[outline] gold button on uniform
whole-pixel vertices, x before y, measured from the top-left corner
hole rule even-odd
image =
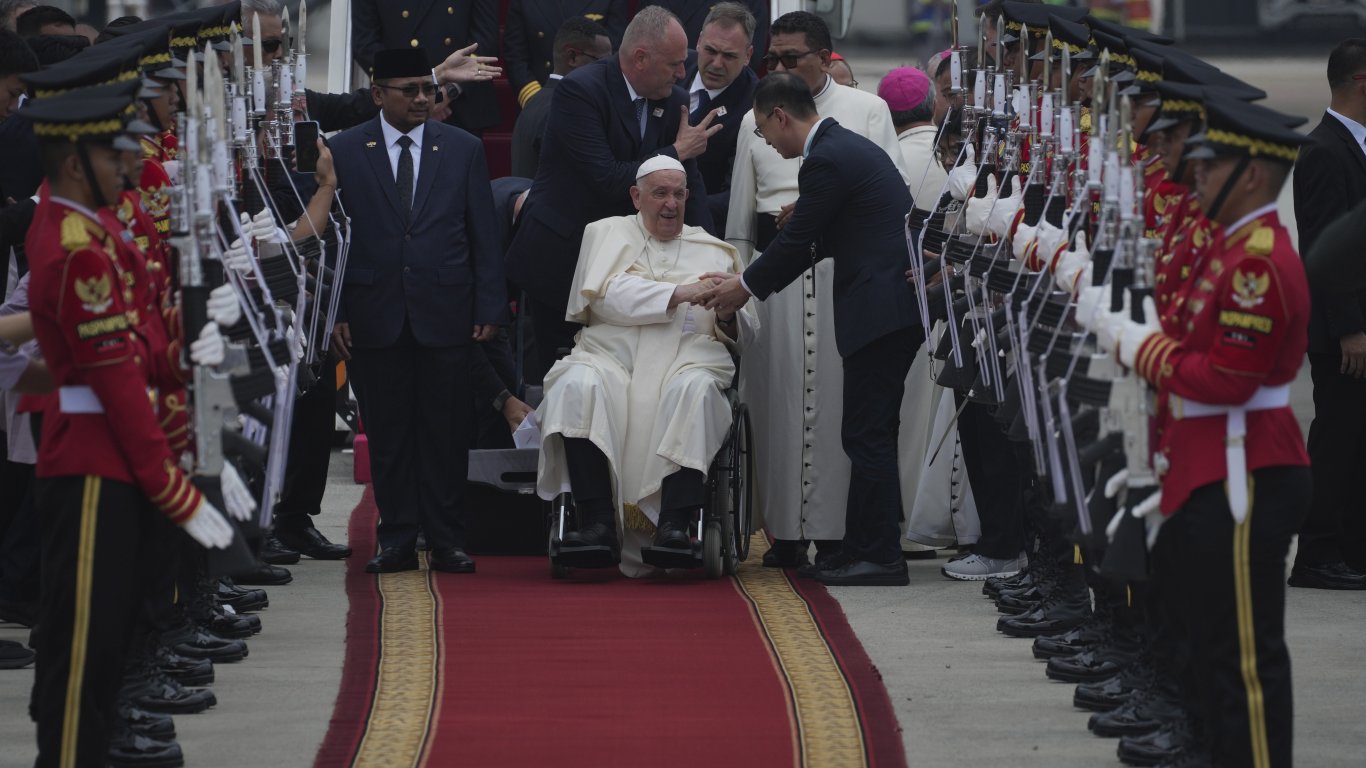
[[[449,46],[451,45],[451,38],[448,37],[443,40],[444,45]]]
[[[410,46],[414,48],[418,47],[419,45],[419,41],[415,38],[410,40]]]
[[[408,10],[403,10],[401,13],[401,17],[406,19],[410,15]]]
[[[544,38],[544,33],[543,31],[539,31],[536,33],[538,38]]]
[[[448,15],[454,14],[454,10],[453,6],[448,6],[447,11],[448,11]]]

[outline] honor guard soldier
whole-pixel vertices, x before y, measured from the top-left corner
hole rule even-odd
[[[1277,213],[1276,200],[1304,138],[1289,126],[1304,122],[1236,99],[1208,97],[1204,102],[1208,123],[1185,158],[1195,163],[1194,185],[1215,240],[1186,283],[1178,309],[1159,320],[1152,299],[1143,299],[1142,321],[1112,315],[1120,360],[1147,380],[1171,409],[1153,462],[1161,478],[1160,513],[1149,520],[1161,525],[1151,554],[1154,588],[1161,591],[1162,622],[1187,654],[1178,666],[1195,729],[1188,739],[1172,733],[1174,750],[1158,762],[1187,765],[1290,766],[1292,733],[1290,661],[1284,638],[1285,557],[1310,493],[1307,453],[1288,395],[1305,353],[1310,302],[1303,266]]]
[[[580,16],[596,23],[606,29],[611,42],[611,50],[615,50],[620,44],[628,19],[625,0],[561,0],[554,2],[539,0],[512,0],[508,7],[504,30],[502,55],[507,71],[508,79],[516,95],[519,108],[525,108],[530,98],[540,91],[555,70],[556,54],[554,41],[563,23],[571,17]],[[596,60],[591,51],[579,50],[576,55]]]
[[[43,526],[39,654],[33,708],[38,725],[39,765],[104,766],[109,759],[110,736],[125,729],[115,709],[127,652],[146,635],[145,600],[172,522],[205,547],[224,547],[232,540],[233,528],[176,466],[155,412],[157,387],[177,385],[184,373],[167,348],[160,316],[150,309],[149,280],[144,267],[115,242],[124,235],[104,212],[125,184],[122,153],[142,150],[125,132],[133,101],[129,96],[89,97],[85,91],[39,99],[24,110],[39,140],[48,187],[25,243],[31,266],[30,304],[35,331],[58,390],[45,412],[37,469],[36,499]],[[223,342],[216,330],[206,330],[190,351],[192,361],[214,365],[222,360]],[[153,753],[177,765],[181,752],[174,743],[141,741],[139,759]]]

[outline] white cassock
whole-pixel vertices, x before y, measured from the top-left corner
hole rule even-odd
[[[584,325],[570,354],[555,364],[544,378],[544,399],[537,412],[543,439],[538,469],[538,494],[548,500],[571,488],[562,437],[587,438],[607,456],[616,488],[616,505],[626,533],[622,555],[622,572],[635,577],[654,570],[640,562],[639,546],[649,541],[641,517],[657,523],[663,478],[682,468],[707,472],[731,425],[731,409],[725,393],[736,374],[731,351],[753,339],[759,324],[748,306],[737,313],[736,339],[717,327],[715,313],[687,303],[668,309],[675,286],[696,282],[704,272],[740,272],[735,248],[695,227],[684,227],[679,238],[663,242],[649,236],[639,216],[607,218],[586,227],[565,318]]]
[[[901,411],[901,430],[898,437],[899,470],[905,509],[903,529],[907,541],[914,545],[938,547],[975,542],[981,532],[962,459],[954,416],[954,397],[943,388],[929,384],[931,368],[928,351],[937,348],[937,332],[916,357],[909,374]],[[946,188],[947,174],[935,154],[936,126],[924,125],[908,129],[898,134],[898,145],[912,180],[910,190],[917,208],[932,212]]]
[[[780,539],[843,539],[850,469],[841,441],[843,361],[836,348],[833,313],[833,260],[824,259],[800,280],[758,304],[759,316],[767,332],[747,349],[742,360],[741,395],[751,410],[758,470],[755,485],[757,508],[769,533]],[[755,122],[751,111],[741,124],[733,173],[726,236],[748,264],[756,255],[755,214],[777,214],[784,205],[797,200],[800,159],[786,160],[753,133]],[[909,187],[913,177],[906,167],[886,103],[876,96],[850,87],[837,85],[827,78],[827,86],[815,96],[817,111],[880,145],[895,163]],[[909,511],[924,448],[900,464],[912,467],[912,477],[902,477],[903,504]],[[925,426],[907,419],[904,411],[900,441],[924,442]],[[913,366],[906,397],[919,401],[918,390],[930,386],[925,372]],[[921,438],[907,434],[919,430]]]

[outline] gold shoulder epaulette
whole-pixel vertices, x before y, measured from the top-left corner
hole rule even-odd
[[[69,211],[63,218],[60,229],[60,241],[63,248],[69,252],[73,252],[87,246],[91,240],[91,234],[86,226],[84,216],[73,211]]]
[[[1272,252],[1275,242],[1275,233],[1270,227],[1259,225],[1249,237],[1245,249],[1248,254],[1255,255],[1268,255]]]

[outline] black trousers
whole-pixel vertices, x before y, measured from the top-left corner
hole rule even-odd
[[[36,601],[39,593],[39,560],[40,522],[35,510],[33,481],[34,477],[34,465],[7,461],[0,462],[0,556],[0,599],[22,603]]]
[[[1271,467],[1251,473],[1250,512],[1242,524],[1234,524],[1222,482],[1201,487],[1164,523],[1151,556],[1155,582],[1179,647],[1186,649],[1179,674],[1216,766],[1290,766],[1292,759],[1293,714],[1290,659],[1284,638],[1286,556],[1305,498],[1311,491],[1310,472],[1304,467]]]
[[[957,426],[970,485],[981,525],[981,536],[971,549],[984,558],[1015,559],[1024,549],[1025,497],[1023,483],[1024,476],[1017,458],[1016,451],[987,405],[970,401],[964,406],[964,394],[954,391],[955,403],[961,410]]]
[[[116,697],[122,682],[126,654],[148,627],[147,607],[160,570],[164,570],[163,549],[174,528],[132,485],[96,477],[62,477],[36,480],[37,506],[42,519],[42,591],[33,703],[36,720],[39,755],[35,766],[106,766],[108,745],[114,724]]]
[[[846,530],[843,545],[844,551],[856,559],[880,563],[900,561],[900,525],[903,515],[897,457],[900,406],[903,398],[905,380],[916,352],[924,341],[923,329],[915,326],[890,333],[843,358],[844,386],[841,434],[843,447],[852,464],[846,515]]]
[[[375,496],[381,518],[377,532],[381,548],[413,549],[420,528],[434,550],[465,546],[465,488],[468,475],[468,451],[473,423],[469,357],[472,346],[426,347],[418,345],[406,323],[396,343],[384,348],[354,348],[350,370],[369,444]]]
[[[1344,561],[1358,570],[1366,571],[1366,494],[1362,493],[1361,473],[1366,464],[1366,379],[1354,379],[1340,372],[1340,354],[1309,354],[1316,417],[1311,424],[1307,444],[1312,466],[1313,496],[1308,515],[1301,528],[1296,563],[1304,567]]]
[[[276,528],[298,531],[314,526],[309,516],[320,514],[322,501],[326,487],[336,415],[336,364],[330,359],[323,364],[317,381],[296,400],[287,455],[287,462],[279,501],[274,510]]]
[[[615,513],[614,493],[609,461],[604,453],[587,438],[563,438],[567,465],[575,504],[583,521],[608,518]],[[661,489],[661,514],[678,513],[690,513],[705,504],[706,480],[702,472],[684,468],[665,477]]]
[[[548,371],[553,364],[563,356],[560,350],[574,348],[574,338],[581,326],[564,320],[565,308],[550,305],[530,298],[531,321],[535,342],[535,351],[543,373]]]

